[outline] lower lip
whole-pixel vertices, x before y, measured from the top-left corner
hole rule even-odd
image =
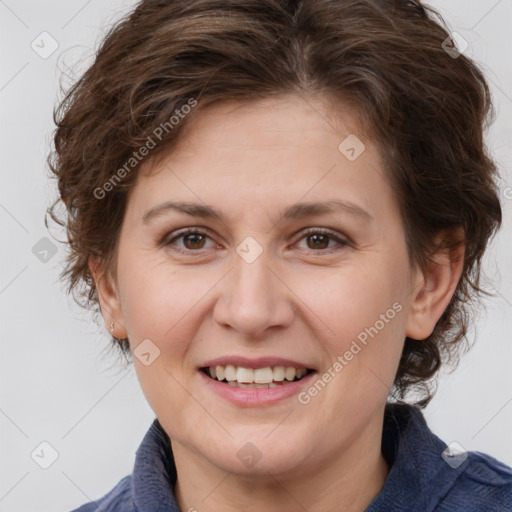
[[[239,406],[246,407],[262,406],[272,404],[293,396],[299,393],[304,387],[308,386],[310,382],[316,374],[316,372],[312,372],[303,377],[301,380],[290,382],[274,388],[240,388],[231,386],[208,377],[203,371],[199,371],[201,377],[207,386],[214,392],[222,397]]]

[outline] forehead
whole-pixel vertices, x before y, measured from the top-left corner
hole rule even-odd
[[[340,105],[334,112],[332,100],[324,95],[312,95],[284,94],[276,97],[265,98],[250,102],[227,101],[213,104],[193,112],[191,122],[186,123],[177,148],[181,152],[192,150],[198,144],[213,144],[217,146],[234,146],[238,144],[249,150],[257,150],[263,147],[296,146],[307,144],[318,146],[337,147],[339,138],[344,132],[361,133],[361,128],[356,121],[356,113]]]
[[[387,193],[383,167],[378,149],[374,142],[361,132],[355,115],[348,110],[340,108],[334,113],[331,103],[324,97],[304,97],[293,94],[246,103],[232,101],[214,104],[194,112],[194,117],[187,121],[176,145],[156,163],[144,167],[133,195],[138,196],[140,207],[149,208],[151,203],[178,200],[191,200],[228,207],[238,199],[249,208],[264,204],[266,209],[299,201],[301,197],[309,202],[342,198],[357,203],[371,214],[376,199],[374,195]]]

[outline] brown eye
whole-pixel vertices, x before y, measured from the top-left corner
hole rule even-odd
[[[199,249],[203,248],[205,238],[202,234],[195,233],[182,236],[183,240],[184,240],[184,244],[187,249]]]
[[[312,249],[324,249],[328,248],[329,242],[330,237],[324,234],[314,234],[305,237],[313,243],[309,244],[308,243],[308,247]]]
[[[305,249],[313,252],[324,253],[328,253],[333,251],[340,250],[349,245],[347,241],[342,239],[336,234],[332,232],[319,229],[312,229],[304,233],[300,241],[306,239],[306,247]]]
[[[172,238],[168,238],[164,243],[164,245],[179,253],[190,253],[198,251],[202,249],[208,249],[205,245],[207,240],[212,238],[207,233],[194,229],[189,229],[176,234]],[[177,242],[181,241],[181,243]]]

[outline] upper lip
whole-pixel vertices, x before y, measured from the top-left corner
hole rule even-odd
[[[231,365],[239,367],[252,368],[277,367],[275,366],[292,367],[298,369],[313,369],[311,366],[294,360],[277,357],[271,357],[249,358],[241,356],[223,356],[204,362],[200,367],[224,366]]]

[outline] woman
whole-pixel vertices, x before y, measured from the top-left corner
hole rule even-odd
[[[78,511],[299,511],[512,511],[512,470],[492,457],[444,443],[429,430],[421,411],[432,397],[432,383],[442,363],[458,351],[467,328],[466,303],[479,292],[480,264],[486,245],[501,223],[495,165],[484,148],[482,130],[491,109],[488,87],[479,69],[457,48],[436,13],[417,2],[355,0],[145,1],[108,33],[92,66],[71,90],[57,113],[56,150],[49,160],[69,215],[62,222],[67,228],[71,250],[65,273],[72,291],[84,282],[83,305],[98,305],[115,345],[132,357],[141,387],[156,416],[138,451],[134,471],[104,497],[80,507]],[[406,402],[411,392],[422,393],[415,403]]]

